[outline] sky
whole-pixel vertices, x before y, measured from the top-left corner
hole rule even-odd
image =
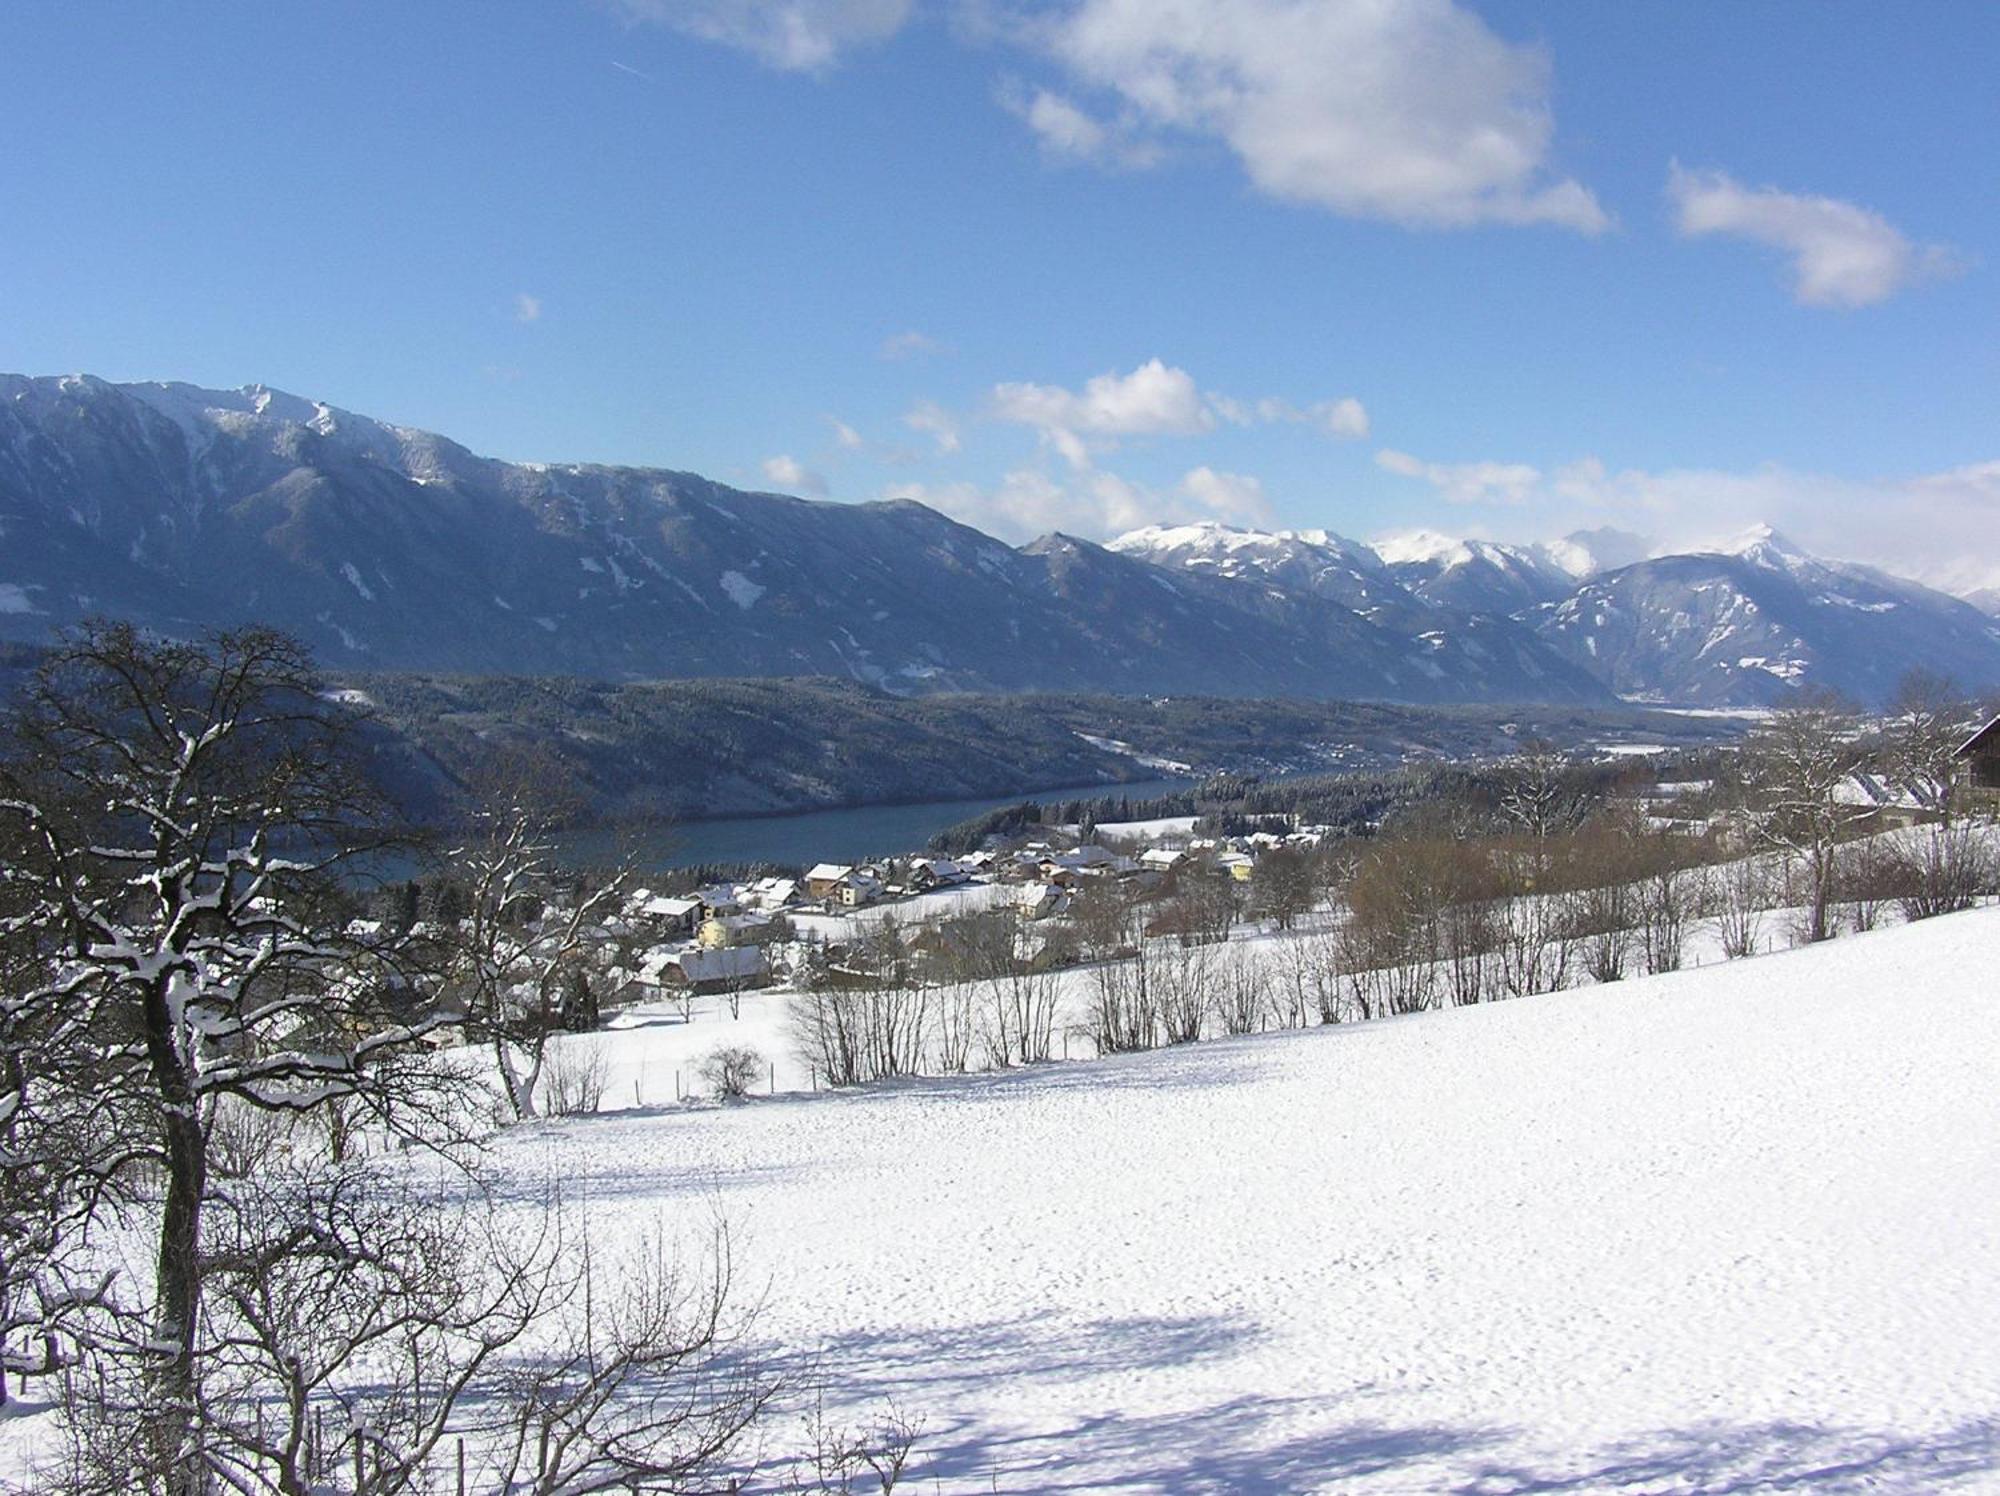
[[[2000,583],[2000,200],[1992,164],[2000,138],[2000,6],[1455,0],[472,0],[282,6],[80,2],[11,9],[0,72],[0,370],[281,387],[512,459],[647,464],[838,502],[913,497],[1015,542],[1054,529],[1098,539],[1144,523],[1209,519],[1374,537],[1415,528],[1525,540],[1603,524],[1694,545],[1766,520],[1816,551],[1882,564],[1957,589]]]

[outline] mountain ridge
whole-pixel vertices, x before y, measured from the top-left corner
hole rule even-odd
[[[1529,546],[1419,533],[1370,546],[1324,530],[1258,532],[1215,523],[1148,527],[1101,543],[1056,532],[1016,548],[909,499],[843,504],[727,487],[692,472],[593,464],[512,463],[481,456],[447,438],[257,384],[226,392],[180,383],[0,375],[0,638],[33,641],[93,613],[114,613],[170,634],[256,619],[299,633],[331,667],[633,679],[832,676],[904,693],[1090,691],[1393,701],[1603,703],[1618,697],[1701,706],[1769,705],[1809,682],[1876,699],[1913,663],[1948,670],[1972,688],[2000,683],[2000,625],[1968,604],[1867,567],[1817,560],[1763,526],[1708,554],[1632,557],[1644,538],[1604,528]]]

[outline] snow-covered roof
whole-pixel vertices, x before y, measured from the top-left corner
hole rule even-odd
[[[808,870],[806,877],[809,882],[832,881],[840,881],[848,877],[853,871],[852,866],[821,863]]]
[[[1996,715],[1983,726],[1969,736],[1966,740],[1956,751],[1955,756],[1966,756],[1990,738],[2000,737],[2000,715]]]

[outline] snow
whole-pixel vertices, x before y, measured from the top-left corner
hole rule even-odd
[[[1464,540],[1434,531],[1418,529],[1384,536],[1371,540],[1370,545],[1383,562],[1392,565],[1416,563],[1437,564],[1447,568],[1466,564],[1473,559],[1473,550]]]
[[[1191,775],[1194,771],[1190,764],[1141,751],[1124,741],[1080,732],[1075,735],[1098,750],[1122,756],[1168,775]]]
[[[363,599],[371,602],[375,601],[375,594],[366,584],[360,572],[352,562],[343,561],[340,565],[342,575]]]
[[[765,593],[766,588],[752,581],[739,571],[725,570],[719,578],[719,586],[739,608],[748,612]]]
[[[729,1107],[641,1111],[510,1133],[498,1160],[523,1176],[585,1179],[605,1230],[632,1229],[647,1205],[705,1201],[738,1231],[740,1280],[765,1285],[762,1335],[822,1353],[830,1410],[857,1415],[889,1398],[926,1423],[914,1486],[927,1491],[1420,1492],[2000,1490],[2000,1087],[2000,1013],[1989,984],[2000,910],[1989,909],[1752,961],[1411,1019],[1226,1041],[1110,1060]],[[660,1026],[611,1036],[623,1083],[676,1029],[734,1039],[757,1026],[747,1003],[743,1022]],[[648,1102],[668,1084],[655,1059]]]
[[[1100,836],[1115,838],[1128,838],[1151,841],[1170,836],[1183,836],[1191,833],[1198,817],[1193,816],[1171,816],[1142,820],[1100,823],[1095,827]]]
[[[0,614],[31,614],[42,611],[35,607],[23,585],[14,583],[0,583]]]

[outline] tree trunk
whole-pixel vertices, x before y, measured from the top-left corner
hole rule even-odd
[[[168,1488],[186,1496],[201,1496],[203,1478],[191,1451],[195,1400],[195,1342],[201,1297],[200,1214],[206,1191],[206,1141],[199,1115],[192,1076],[180,1049],[168,989],[174,978],[168,974],[149,984],[144,1007],[148,1053],[162,1105],[161,1125],[167,1172],[156,1269],[157,1322],[155,1334],[160,1357],[152,1384],[157,1403],[152,1453],[163,1473],[171,1472]]]

